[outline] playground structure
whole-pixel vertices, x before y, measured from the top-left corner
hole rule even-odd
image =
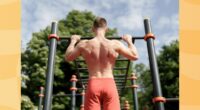
[[[132,38],[132,41],[134,44],[135,40],[145,40],[147,43],[147,47],[150,67],[153,84],[153,91],[154,95],[152,100],[155,105],[155,109],[158,110],[164,110],[164,102],[169,101],[176,101],[179,99],[175,98],[171,98],[167,99],[162,96],[161,86],[160,81],[158,68],[156,58],[155,51],[154,42],[153,42],[155,38],[153,34],[151,29],[150,20],[148,19],[144,19],[145,36],[139,37],[141,36]],[[39,110],[51,110],[52,98],[53,97],[57,96],[52,94],[53,92],[54,71],[55,56],[56,54],[57,42],[65,40],[70,41],[70,37],[59,37],[57,34],[57,22],[52,22],[51,31],[51,33],[48,38],[50,43],[49,46],[49,54],[48,59],[47,72],[45,90],[45,95],[43,95],[44,90],[44,88],[41,88],[39,105]],[[132,88],[133,96],[134,107],[133,110],[139,110],[137,91],[136,79],[137,79],[136,75],[134,74],[133,73],[131,77],[128,77],[128,73],[130,64],[130,60],[124,58],[120,58],[115,61],[123,61],[127,62],[127,63],[126,67],[114,67],[113,70],[126,70],[125,74],[114,74],[114,78],[116,83],[119,95],[123,95],[122,94],[126,87],[127,88]],[[75,110],[76,102],[76,97],[77,95],[81,95],[82,97],[82,101],[81,110],[83,110],[84,104],[84,91],[87,85],[88,77],[88,75],[82,75],[81,76],[80,71],[85,71],[88,69],[86,68],[82,68],[77,65],[81,62],[84,62],[84,60],[75,60],[75,63],[77,71],[77,76],[73,75],[70,81],[72,82],[72,87],[70,88],[71,92],[71,94],[59,95],[62,96],[71,96],[71,110]],[[127,110],[131,109],[130,108],[129,105],[127,101],[125,101],[125,106],[127,106],[121,109]],[[76,88],[76,84],[78,80],[82,86],[82,88]],[[128,79],[129,80],[130,80],[132,85],[128,87],[126,84]],[[120,40],[122,38],[118,37],[110,37],[107,39],[116,39]],[[82,93],[81,94],[77,94],[76,91],[78,89],[82,89]],[[90,39],[93,37],[84,37],[80,39]],[[44,96],[44,106],[42,107],[43,96]]]

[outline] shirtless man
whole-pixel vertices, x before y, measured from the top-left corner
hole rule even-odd
[[[93,28],[92,29],[95,35],[94,39],[88,40],[82,40],[80,41],[80,36],[78,35],[72,35],[71,38],[71,42],[66,51],[65,58],[68,61],[72,61],[81,55],[85,60],[88,68],[89,76],[88,86],[87,86],[85,98],[85,103],[84,110],[99,110],[101,109],[101,105],[103,106],[103,110],[121,110],[120,105],[119,98],[116,86],[114,81],[113,74],[113,68],[115,64],[115,61],[119,54],[120,54],[131,60],[137,60],[138,58],[138,54],[136,48],[132,42],[132,38],[130,35],[126,35],[122,36],[122,39],[128,44],[128,48],[118,40],[110,40],[106,39],[105,34],[107,30],[107,23],[105,19],[100,17],[97,17],[94,22],[93,24]],[[79,40],[80,42],[76,45],[75,47],[75,45]]]

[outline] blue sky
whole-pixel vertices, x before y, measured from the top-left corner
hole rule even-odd
[[[93,12],[94,15],[105,17],[107,19],[109,27],[113,28],[117,28],[119,35],[128,34],[139,36],[143,36],[144,32],[143,19],[146,17],[151,18],[152,30],[156,37],[155,44],[155,48],[158,55],[159,51],[164,44],[168,44],[173,40],[178,38],[178,11],[179,7],[178,4],[178,0],[22,0],[22,49],[24,50],[27,44],[30,40],[33,32],[37,32],[42,29],[51,24],[51,21],[55,20],[59,20],[65,18],[68,13],[69,12],[74,9],[83,11],[85,10]],[[146,41],[136,41],[136,46],[140,55],[140,59],[135,63],[143,63],[148,64],[147,50]]]

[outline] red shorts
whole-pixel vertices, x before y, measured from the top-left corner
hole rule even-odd
[[[101,106],[103,109],[104,110],[120,110],[120,105],[119,98],[117,90],[114,79],[112,78],[91,78],[93,79],[89,79],[87,88],[85,98],[84,110],[101,110]]]

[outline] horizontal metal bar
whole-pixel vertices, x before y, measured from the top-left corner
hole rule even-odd
[[[122,74],[114,74],[114,77],[124,77],[126,75],[124,74],[120,73]],[[83,75],[79,77],[83,78],[82,79],[90,77],[87,75]]]
[[[122,86],[124,84],[120,83],[117,83],[116,86]]]
[[[87,83],[89,81],[82,81],[82,83]]]
[[[123,86],[117,86],[117,88],[123,88]]]
[[[120,84],[124,82],[125,81],[121,82],[117,82],[115,81],[116,84]]]
[[[125,77],[125,74],[115,74],[114,77]]]
[[[76,68],[79,70],[87,70],[87,68]]]
[[[87,79],[82,79],[83,83],[85,81],[88,81],[88,77]]]
[[[83,84],[87,84],[87,82],[86,81],[82,81]]]
[[[112,69],[117,70],[126,70],[128,68],[124,67],[115,67]],[[88,68],[76,68],[79,70],[88,70]]]
[[[124,86],[118,86],[116,87],[122,88]]]
[[[88,83],[86,82],[81,82],[85,85]]]
[[[88,79],[90,77],[87,75],[86,75],[79,76],[83,79]]]
[[[169,102],[178,102],[179,100],[179,98],[166,98],[166,101]]]
[[[70,96],[73,94],[55,94],[57,95],[53,95],[53,97],[62,97],[67,96],[65,97]],[[81,94],[76,94],[76,96],[81,96]]]
[[[122,83],[126,81],[123,80],[116,80],[118,81],[115,80],[116,83]]]
[[[126,67],[115,67],[112,69],[117,70],[126,70],[128,68]]]
[[[139,40],[144,40],[144,36],[133,36],[132,39]],[[60,40],[70,40],[71,38],[67,36],[64,36],[60,37]],[[123,38],[119,37],[105,37],[108,39],[112,39],[121,40]],[[91,39],[95,37],[81,37],[82,40],[87,39]]]
[[[125,87],[122,85],[118,85],[117,88],[122,88],[120,89],[126,88],[130,88],[130,86],[125,86]]]
[[[124,80],[124,78],[117,78],[119,77],[113,79],[117,81],[118,80]]]
[[[124,85],[120,83],[116,83],[116,85],[117,87],[122,86]]]

